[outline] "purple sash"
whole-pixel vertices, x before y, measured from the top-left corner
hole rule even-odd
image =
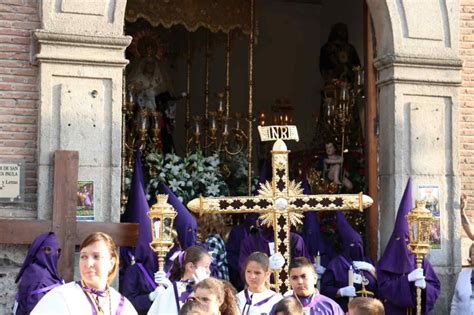
[[[33,295],[42,293],[47,292],[54,288],[63,284],[64,283],[57,283],[40,289],[35,290],[31,292],[30,291],[30,295]]]
[[[148,283],[152,286],[153,290],[157,288],[157,284],[154,282],[145,268],[142,263],[136,263],[136,264],[139,268],[144,276]]]
[[[251,297],[249,296],[248,289],[245,289],[244,292],[246,303],[242,311],[242,315],[249,315],[251,305],[256,307],[261,306],[265,304],[272,298],[276,295],[274,294],[272,294],[272,295],[253,305],[252,304]],[[247,306],[248,305],[247,311],[245,314],[245,310]]]
[[[91,289],[86,287],[81,284],[81,282],[77,281],[76,283],[80,286],[86,296],[87,299],[91,307],[92,311],[92,315],[98,315],[97,309],[98,303],[98,301],[94,301],[91,297],[91,293],[93,293],[97,295],[98,296],[104,296],[104,294],[108,291],[103,291]],[[125,297],[121,294],[119,304],[116,311],[116,315],[120,315],[122,311],[123,307],[125,303]],[[109,302],[111,305],[111,300],[110,291],[108,292],[109,296]]]
[[[313,294],[312,299],[311,297],[311,302],[304,306],[300,299],[297,295],[294,295],[295,298],[302,304],[303,308],[309,308],[310,310],[310,314],[312,315],[316,315],[316,312],[314,311],[314,307],[321,299],[319,292],[318,294]]]

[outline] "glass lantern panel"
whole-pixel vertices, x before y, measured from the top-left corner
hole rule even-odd
[[[161,238],[160,237],[161,231],[161,220],[158,218],[154,218],[153,223],[154,238],[157,239]]]
[[[174,221],[170,218],[164,218],[164,230],[163,239],[167,241],[171,241],[172,239],[172,221]]]

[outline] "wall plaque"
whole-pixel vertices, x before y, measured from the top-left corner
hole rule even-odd
[[[23,202],[24,198],[24,180],[25,164],[23,160],[19,161],[0,161],[0,203],[14,203]]]

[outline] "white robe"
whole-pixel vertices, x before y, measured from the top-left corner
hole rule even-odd
[[[254,293],[248,292],[251,299],[251,303],[250,310],[248,305],[246,305],[245,290],[242,291],[237,294],[237,303],[239,308],[240,314],[259,315],[264,313],[269,314],[275,304],[279,302],[283,298],[281,294],[278,294],[271,290],[268,289],[261,293]],[[255,305],[271,296],[274,296],[262,305],[256,307]]]
[[[147,314],[150,315],[159,315],[163,314],[170,315],[178,315],[179,313],[176,302],[178,297],[175,297],[174,289],[172,285],[170,285],[163,291],[161,291],[155,299]],[[180,281],[176,281],[177,286],[178,296],[180,296],[186,289],[187,283]],[[184,303],[179,300],[180,310]]]
[[[30,315],[83,315],[92,314],[92,307],[86,295],[80,286],[75,282],[69,282],[69,283],[56,287],[46,294],[38,303],[32,311]],[[110,297],[112,314],[116,314],[120,301],[121,295],[114,289],[110,287]],[[125,298],[124,304],[120,315],[135,315],[137,312],[129,301]],[[109,311],[109,296],[105,297],[99,297],[99,304],[108,315]]]
[[[474,314],[474,306],[473,304],[474,300],[471,296],[473,295],[471,281],[471,276],[472,268],[467,268],[469,269],[462,270],[459,274],[456,285],[454,294],[452,299],[451,310],[451,315],[461,315],[459,314],[467,315]]]

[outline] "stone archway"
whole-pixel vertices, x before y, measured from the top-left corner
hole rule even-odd
[[[411,176],[415,184],[430,183],[439,185],[442,192],[441,203],[444,207],[441,218],[443,238],[441,250],[432,253],[431,259],[437,270],[444,288],[438,303],[437,312],[447,313],[454,281],[454,266],[460,266],[460,241],[454,237],[460,229],[454,215],[446,210],[454,208],[453,201],[460,197],[456,191],[459,186],[457,152],[458,87],[461,82],[460,72],[462,65],[458,55],[458,39],[459,1],[438,2],[397,0],[393,1],[366,0],[374,23],[376,43],[377,90],[379,118],[379,217],[385,223],[379,230],[379,247],[382,251],[390,235],[395,215],[407,178]],[[40,48],[37,58],[40,64],[40,92],[39,183],[38,200],[39,218],[49,217],[50,199],[52,152],[56,150],[80,150],[85,158],[80,161],[78,176],[94,180],[98,195],[97,206],[101,211],[98,219],[105,221],[118,221],[120,193],[120,158],[122,83],[122,70],[127,62],[123,53],[131,39],[122,35],[126,0],[106,0],[94,1],[85,6],[73,0],[54,1],[43,1],[41,5],[42,29],[35,32]],[[93,138],[89,131],[101,129]]]

